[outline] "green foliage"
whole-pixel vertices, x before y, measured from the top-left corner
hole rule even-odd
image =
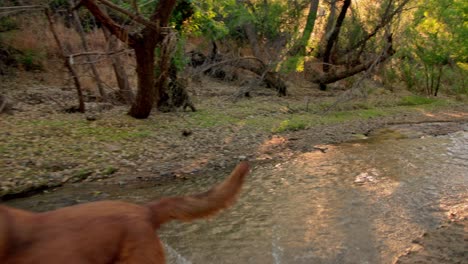
[[[198,1],[193,4],[193,14],[190,19],[190,23],[185,24],[183,29],[184,33],[193,35],[198,36],[202,35],[209,39],[214,40],[220,39],[227,35],[229,31],[225,24],[224,20],[228,16],[229,12],[235,4],[235,1]]]
[[[198,36],[202,35],[213,40],[221,39],[227,36],[241,43],[247,39],[243,30],[243,26],[248,24],[254,27],[259,38],[274,39],[288,32],[292,32],[297,25],[298,10],[287,2],[278,0],[274,0],[266,2],[258,1],[243,2],[234,0],[230,0],[216,1],[213,0],[209,1],[198,1],[194,2],[194,13],[186,28],[187,32]]]
[[[18,29],[18,25],[16,20],[14,18],[10,17],[3,17],[1,18],[0,19],[0,33],[3,32],[9,31],[13,30]]]
[[[179,31],[181,30],[185,22],[189,20],[194,14],[194,10],[193,1],[191,0],[178,0],[176,5],[172,13],[171,20],[171,22],[175,25],[175,29]]]
[[[27,50],[20,53],[18,54],[16,59],[18,62],[25,70],[30,71],[39,70],[43,70],[43,65],[42,61],[45,59],[45,55],[43,53],[32,50]]]
[[[468,2],[459,0],[420,0],[418,8],[414,15],[415,18],[406,31],[406,44],[400,51],[401,57],[405,59],[402,69],[402,76],[408,87],[411,89],[416,86],[423,87],[427,95],[436,95],[444,80],[444,75],[447,71],[447,65],[457,62],[465,62],[468,58],[468,33],[467,20]],[[452,90],[463,91],[463,89],[452,89]]]
[[[295,56],[287,58],[282,64],[281,67],[281,72],[285,73],[296,72],[302,72],[304,71],[304,67],[305,57],[300,55],[297,55]]]
[[[447,92],[454,94],[463,94],[468,95],[468,87],[467,83],[468,69],[468,64],[466,63],[460,63],[462,62],[458,63],[452,67],[448,67],[444,74],[444,80],[447,85],[449,88]]]
[[[285,29],[284,25],[285,19],[284,14],[288,12],[288,3],[285,1],[272,1],[267,5],[260,3],[255,6],[255,10],[254,14],[256,27],[259,33],[269,39],[274,39],[279,35],[281,31]]]
[[[415,65],[409,62],[408,59],[401,59],[399,62],[400,68],[400,72],[402,76],[402,80],[404,81],[406,85],[408,90],[412,91],[416,88],[417,82],[418,84],[416,73],[415,75],[414,69]]]
[[[176,67],[177,71],[178,72],[182,71],[184,68],[189,62],[189,58],[185,56],[185,52],[184,47],[186,42],[186,38],[182,35],[178,38],[176,45],[176,49],[172,58],[172,62],[175,67]]]

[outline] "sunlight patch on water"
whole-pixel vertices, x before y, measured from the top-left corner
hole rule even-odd
[[[193,263],[185,258],[174,249],[170,246],[167,243],[163,242],[163,245],[166,251],[167,263],[180,264],[191,264]]]
[[[272,256],[275,264],[279,264],[282,263],[281,261],[283,253],[283,248],[280,247],[278,241],[279,243],[279,236],[277,230],[277,226],[274,226],[273,228],[272,247]]]

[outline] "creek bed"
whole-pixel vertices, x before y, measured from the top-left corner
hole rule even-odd
[[[435,137],[406,129],[391,128],[374,134],[369,138],[338,145],[319,146],[326,152],[318,151],[298,153],[291,159],[278,163],[263,164],[255,166],[238,203],[232,208],[212,220],[189,223],[171,223],[163,227],[159,232],[166,247],[169,263],[392,263],[412,245],[412,241],[428,230],[432,230],[454,215],[466,213],[468,197],[468,130]],[[106,199],[120,199],[136,202],[143,202],[156,197],[197,192],[208,187],[224,178],[225,174],[174,182],[133,186],[109,186],[93,183],[85,183],[67,186],[56,191],[31,197],[9,201],[9,205],[39,211],[87,201]]]

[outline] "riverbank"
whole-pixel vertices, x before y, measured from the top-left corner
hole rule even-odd
[[[386,136],[391,138],[436,136],[464,130],[468,121],[468,104],[448,98],[426,100],[406,94],[377,93],[364,100],[357,100],[323,114],[323,110],[337,100],[340,92],[334,90],[324,93],[309,89],[291,89],[291,95],[285,98],[279,98],[269,91],[261,90],[251,98],[233,102],[232,95],[238,87],[207,80],[195,98],[199,112],[155,113],[147,120],[136,120],[124,115],[128,107],[101,103],[89,103],[87,114],[67,113],[62,110],[74,102],[74,90],[66,88],[40,86],[36,84],[19,86],[13,91],[3,82],[1,86],[5,94],[16,102],[12,114],[0,116],[0,187],[3,200],[45,192],[52,192],[61,186],[73,183],[90,181],[103,185],[101,189],[149,184],[155,184],[166,181],[178,181],[226,170],[239,160],[247,158],[255,164],[268,163],[280,163],[304,152],[317,151],[327,151],[327,144],[334,144],[371,137],[376,133],[382,133],[382,129],[390,128]],[[395,261],[399,263],[414,263],[421,260],[425,263],[457,263],[464,258],[463,233],[467,226],[467,208],[462,206],[447,216],[449,222],[440,228],[427,231],[408,251]],[[392,127],[402,131],[409,127],[409,133],[392,133]],[[78,202],[73,199],[70,204]]]
[[[393,124],[405,124],[431,122],[443,122],[447,123],[430,133],[436,135],[457,131],[457,124],[468,119],[468,104],[445,98],[425,100],[405,93],[395,94],[384,91],[373,92],[369,97],[341,105],[324,114],[324,110],[335,102],[340,96],[340,91],[321,92],[315,89],[301,87],[291,88],[289,97],[276,97],[271,90],[260,89],[249,99],[233,100],[232,96],[239,87],[205,79],[202,88],[191,87],[199,112],[154,113],[147,120],[136,120],[124,114],[128,107],[102,103],[87,103],[87,114],[67,113],[63,110],[74,103],[74,92],[72,88],[43,86],[34,82],[15,86],[14,90],[10,88],[14,83],[3,82],[0,88],[3,93],[15,102],[12,114],[1,115],[0,138],[0,197],[7,199],[31,194],[73,182],[88,181],[99,181],[118,184],[148,180],[172,180],[199,176],[203,171],[223,169],[241,159],[247,158],[257,162],[284,159],[298,151],[308,151],[322,144],[334,144],[364,137],[376,129]]]

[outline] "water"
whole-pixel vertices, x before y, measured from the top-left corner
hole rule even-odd
[[[326,154],[319,151],[299,154],[293,159],[274,164],[257,165],[250,176],[239,201],[235,206],[212,220],[203,220],[192,223],[171,223],[164,226],[159,232],[165,245],[169,263],[390,263],[410,245],[412,240],[426,230],[434,228],[442,222],[452,208],[468,201],[468,131],[437,137],[413,138],[379,136],[369,139],[328,147]],[[205,189],[222,179],[225,175],[202,178],[139,189],[119,188],[110,189],[93,184],[67,187],[56,192],[9,202],[18,207],[44,210],[83,201],[116,198],[140,202],[163,195],[183,194]],[[98,193],[102,188],[106,191],[105,195]]]

